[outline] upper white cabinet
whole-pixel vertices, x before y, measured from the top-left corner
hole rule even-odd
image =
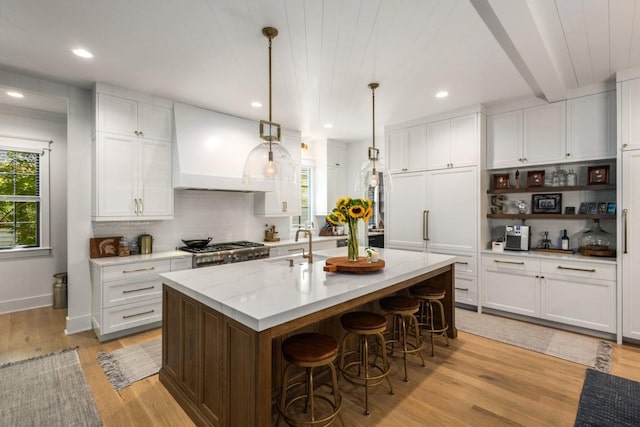
[[[634,79],[618,83],[617,87],[620,94],[620,105],[621,109],[620,113],[621,121],[621,146],[623,150],[636,149],[640,149],[640,79]]]
[[[326,212],[323,214],[328,214],[334,208],[338,198],[343,197],[350,193],[347,184],[347,148],[345,144],[337,141],[327,141],[327,173]]]
[[[167,107],[149,104],[133,100],[97,92],[97,107],[98,123],[97,130],[126,135],[133,135],[149,139],[171,141],[172,137],[172,109]]]
[[[388,162],[390,172],[393,173],[423,171],[427,169],[427,162],[426,134],[427,130],[426,125],[421,125],[388,131],[386,137],[386,155]]]
[[[615,92],[611,91],[567,100],[567,126],[566,161],[596,160],[607,158],[614,158],[616,154],[616,129]]]
[[[523,155],[523,110],[517,110],[499,114],[487,116],[486,120],[487,124],[487,169],[497,169],[516,166],[521,166]]]
[[[478,161],[479,144],[477,114],[469,115],[426,124],[427,164],[427,170],[472,166],[477,165]]]
[[[104,93],[96,92],[96,134],[93,144],[94,187],[92,216],[94,220],[173,219],[172,154],[171,140],[172,136],[172,111],[169,100],[160,105],[140,102],[132,92],[131,99]]]
[[[556,102],[541,106],[524,109],[523,135],[523,155],[521,163],[528,165],[533,165],[560,162],[564,161],[565,157],[566,125],[566,106],[565,102]]]

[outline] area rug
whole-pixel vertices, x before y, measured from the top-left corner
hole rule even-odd
[[[101,426],[102,422],[81,368],[76,348],[70,348],[47,355],[7,364],[0,366],[0,425],[16,427],[27,426]]]
[[[612,346],[609,342],[596,338],[529,323],[488,314],[481,314],[468,310],[456,308],[456,326],[459,330],[526,349],[553,356],[590,367],[603,372],[609,372],[611,365]]]
[[[623,378],[589,369],[587,369],[578,408],[575,425],[580,427],[591,426],[640,426],[640,383]]]
[[[98,354],[97,359],[111,383],[116,390],[120,390],[126,387],[132,383],[158,373],[161,366],[161,350],[162,348],[161,339],[151,341],[127,347],[110,352],[102,352]]]

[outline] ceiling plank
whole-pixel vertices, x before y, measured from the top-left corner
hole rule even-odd
[[[594,80],[593,76],[585,14],[582,0],[562,0],[556,4],[563,27],[567,43],[578,82],[578,86],[586,86],[592,84]]]
[[[633,36],[634,22],[637,21],[636,9],[638,5],[636,0],[615,0],[609,2],[609,18],[610,40],[610,58],[611,66],[613,71],[626,69],[630,67],[630,56]],[[640,23],[636,23],[636,28],[640,29],[638,27]],[[640,44],[635,45],[640,47]]]

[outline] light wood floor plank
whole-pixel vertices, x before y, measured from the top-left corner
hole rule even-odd
[[[370,417],[363,416],[364,392],[345,381],[340,381],[341,392],[344,398],[342,421],[334,424],[352,427],[393,426],[573,426],[586,367],[580,365],[461,332],[448,348],[441,339],[436,342],[436,358],[428,357],[429,350],[425,351],[426,368],[422,368],[416,358],[409,360],[409,383],[403,383],[400,359],[394,359],[391,378],[396,392],[390,396],[384,383],[370,390]],[[78,346],[81,364],[105,426],[194,426],[191,421],[158,380],[157,375],[135,383],[119,392],[114,390],[95,359],[100,351],[109,351],[162,337],[158,329],[100,344],[92,331],[68,336],[64,334],[66,310],[41,309],[0,315],[0,362],[13,361],[48,353],[67,347]],[[625,344],[621,346],[614,345],[612,374],[640,381],[640,347]]]

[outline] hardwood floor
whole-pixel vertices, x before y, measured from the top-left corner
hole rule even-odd
[[[396,394],[390,396],[384,384],[370,390],[370,417],[362,415],[363,392],[344,381],[340,383],[344,404],[341,419],[344,426],[558,426],[573,426],[585,371],[583,366],[461,332],[458,339],[450,340],[451,346],[445,348],[443,340],[438,340],[435,359],[425,356],[427,367],[423,368],[414,360],[410,360],[409,383],[402,382],[400,363],[394,363],[391,380]],[[161,337],[159,329],[100,344],[92,331],[68,336],[64,333],[66,310],[41,309],[0,315],[0,364],[48,353],[70,346],[78,346],[82,366],[105,426],[192,426],[192,422],[159,382],[157,374],[134,384],[118,392],[113,389],[96,360],[97,354]],[[640,347],[614,344],[612,374],[640,381]]]

